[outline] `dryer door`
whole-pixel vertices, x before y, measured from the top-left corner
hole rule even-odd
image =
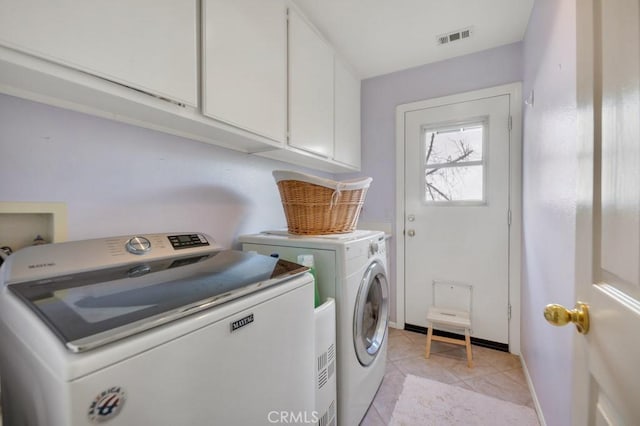
[[[374,261],[367,269],[360,284],[356,301],[353,326],[354,330],[354,344],[357,357],[360,363],[364,366],[371,364],[376,357],[385,339],[388,321],[389,302],[388,297],[388,284],[383,266],[379,263]]]

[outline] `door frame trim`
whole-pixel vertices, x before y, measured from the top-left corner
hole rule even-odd
[[[576,300],[591,301],[591,286],[595,282],[593,269],[594,255],[599,255],[594,249],[595,239],[600,230],[593,227],[599,219],[599,211],[594,210],[594,200],[600,196],[599,189],[596,195],[596,184],[600,177],[600,156],[599,147],[601,143],[600,132],[602,86],[596,67],[600,68],[601,57],[595,54],[597,48],[601,48],[596,41],[596,35],[600,34],[601,29],[596,23],[596,18],[600,19],[597,10],[600,6],[598,1],[589,0],[576,3],[576,47],[577,59],[576,63],[577,141],[578,164],[577,171],[577,193],[575,245],[575,274],[573,283]],[[589,407],[591,396],[591,385],[588,362],[588,339],[573,333],[573,376],[571,393],[573,425],[589,424]],[[544,420],[541,409],[538,416]]]
[[[509,323],[509,348],[511,353],[520,354],[520,332],[521,310],[520,297],[521,289],[522,239],[522,82],[508,84],[462,93],[399,105],[396,108],[396,219],[395,227],[396,301],[396,328],[404,329],[405,321],[405,240],[404,235],[405,195],[405,117],[408,112],[427,108],[503,95],[510,95],[511,130],[509,138],[510,144],[510,174],[509,207],[511,211],[511,228],[509,234],[509,283],[508,298],[511,309],[511,319]]]

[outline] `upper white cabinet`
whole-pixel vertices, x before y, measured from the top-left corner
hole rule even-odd
[[[360,81],[334,55],[334,49],[288,0],[0,0],[0,92],[52,105],[127,123],[332,173],[351,172],[360,169]]]
[[[334,160],[353,166],[359,169],[361,165],[361,129],[360,125],[361,121],[360,108],[360,79],[356,77],[346,65],[336,55],[335,62],[335,119]]]
[[[287,113],[287,58],[286,7],[283,0],[202,0],[202,22],[203,110],[205,115],[263,136],[283,144],[286,139]]]
[[[180,103],[193,106],[197,105],[197,0],[191,0],[55,0],[6,0],[0,2],[0,44],[13,49],[73,68]]]
[[[334,54],[332,49],[294,9],[289,9],[289,146],[333,159],[334,147],[334,132],[333,128],[334,118]]]

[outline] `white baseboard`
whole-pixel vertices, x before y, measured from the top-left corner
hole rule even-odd
[[[538,399],[527,367],[523,356],[521,355],[520,357],[523,370],[527,383],[530,392],[532,396],[533,401],[535,410],[539,420],[540,426],[546,426],[546,422]]]
[[[388,327],[390,328],[394,328],[398,329],[399,328],[396,324],[396,322],[390,321],[388,323]]]

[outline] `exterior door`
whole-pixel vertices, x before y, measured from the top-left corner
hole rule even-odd
[[[501,94],[416,109],[405,113],[405,224],[405,324],[426,327],[427,308],[432,304],[433,282],[465,283],[472,286],[472,337],[508,345],[509,339],[509,210],[510,174],[510,94]]]
[[[590,329],[585,335],[575,334],[574,424],[617,425],[640,425],[640,374],[637,368],[640,352],[640,172],[640,2],[636,0],[589,0],[577,3],[579,140],[581,147],[580,156],[576,254],[576,297],[590,306]]]

